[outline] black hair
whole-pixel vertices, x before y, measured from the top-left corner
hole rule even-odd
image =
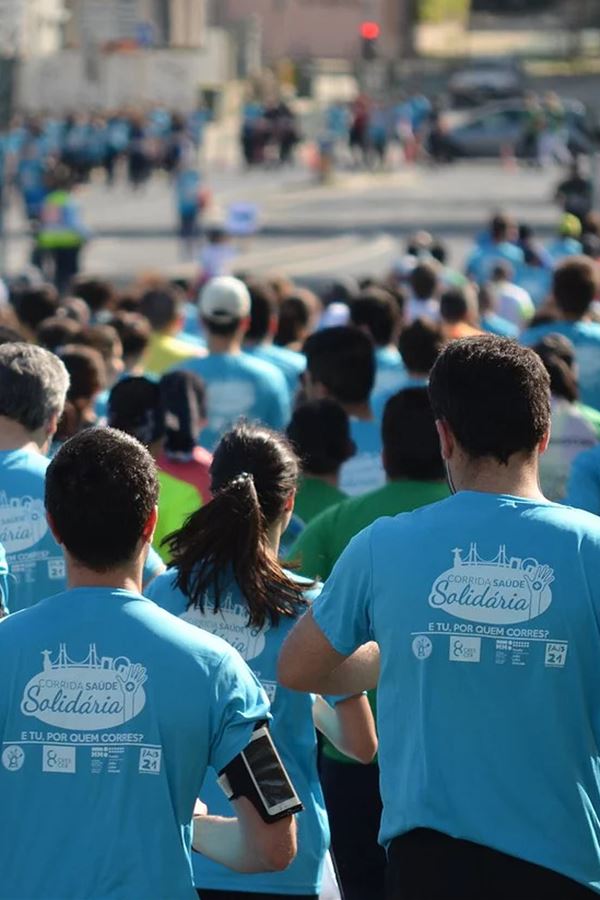
[[[105,572],[131,560],[143,534],[144,528],[158,500],[158,486],[155,464],[147,450],[136,439],[110,428],[91,428],[80,432],[61,447],[47,469],[45,483],[45,504],[61,542],[76,560],[94,571]]]
[[[549,334],[533,347],[540,357],[550,376],[550,387],[552,395],[573,402],[579,400],[579,388],[575,371],[576,358],[574,344],[561,334]]]
[[[432,245],[430,249],[430,256],[442,265],[446,264],[448,257],[448,252],[447,247],[441,240],[436,240]]]
[[[440,314],[442,319],[449,324],[453,324],[465,321],[468,317],[470,311],[468,298],[465,289],[458,287],[453,287],[444,291],[440,299]]]
[[[309,336],[303,347],[307,360],[307,368],[313,380],[323,385],[335,400],[341,403],[363,403],[368,401],[375,379],[375,356],[373,342],[369,336],[354,326],[339,326],[325,329]]]
[[[37,330],[36,338],[39,345],[53,352],[58,350],[68,344],[72,344],[78,341],[82,332],[82,328],[80,324],[73,319],[66,316],[52,316],[41,323]]]
[[[205,384],[202,379],[194,373],[187,371],[175,371],[164,375],[159,383],[165,415],[166,432],[165,449],[166,453],[191,453],[196,444],[202,421],[207,417]]]
[[[514,453],[532,453],[548,430],[550,423],[550,380],[540,358],[533,350],[520,346],[516,341],[491,335],[461,339],[449,343],[439,357],[431,372],[429,388],[431,403],[436,419],[445,420],[462,448],[473,460],[489,456],[506,465]]]
[[[59,354],[70,376],[70,384],[67,393],[67,399],[73,402],[80,400],[91,400],[93,396],[105,388],[106,384],[106,374],[105,365],[102,357],[98,351],[91,347],[82,345],[66,345],[60,354]]]
[[[46,319],[56,315],[59,305],[59,297],[55,288],[51,285],[42,285],[38,287],[20,288],[14,293],[13,304],[19,322],[35,332],[41,323]]]
[[[297,407],[286,430],[287,436],[292,443],[301,461],[304,472],[310,475],[332,475],[338,472],[342,464],[355,455],[356,447],[351,437],[349,418],[344,409],[335,401],[328,398],[306,402]]]
[[[390,344],[394,338],[395,332],[399,324],[400,310],[396,299],[385,290],[372,287],[357,298],[352,304],[350,310],[351,320],[354,325],[366,328],[373,340],[376,346],[384,347]]]
[[[201,316],[203,325],[205,331],[216,336],[229,337],[235,334],[239,328],[241,320],[239,317],[227,322],[217,322]]]
[[[435,294],[438,287],[438,270],[436,264],[427,262],[419,262],[412,270],[409,276],[409,283],[417,299],[426,300],[431,298]]]
[[[264,340],[269,333],[273,318],[277,316],[277,298],[274,290],[267,282],[261,281],[248,280],[246,283],[251,300],[250,323],[245,335],[245,339],[258,342]]]
[[[124,359],[130,361],[140,359],[149,344],[151,333],[149,322],[140,313],[120,311],[113,316],[109,323],[116,330],[122,345]]]
[[[274,344],[285,347],[301,339],[303,333],[309,327],[312,311],[308,303],[301,295],[291,295],[282,300],[279,311],[278,328],[274,340]]]
[[[190,516],[182,528],[165,539],[171,558],[171,565],[177,567],[176,584],[187,598],[188,607],[199,607],[204,613],[208,591],[212,591],[212,607],[217,613],[229,576],[233,575],[248,605],[248,625],[261,629],[266,623],[277,624],[281,616],[296,616],[304,607],[303,587],[286,575],[269,545],[267,530],[284,512],[286,502],[296,489],[299,470],[298,460],[286,439],[281,435],[261,426],[241,422],[223,436],[215,451],[211,468],[211,488],[213,499]]]
[[[163,402],[159,384],[144,377],[129,377],[118,382],[111,390],[108,402],[108,424],[113,427],[131,435],[148,447],[163,437],[165,433],[165,416]]]
[[[575,318],[580,318],[587,313],[598,292],[599,282],[596,262],[584,256],[572,256],[563,261],[554,271],[552,292],[557,305],[562,312]]]
[[[85,276],[75,279],[71,287],[71,294],[84,300],[87,304],[92,313],[97,313],[111,307],[115,298],[115,293],[113,285],[108,281],[103,279]]]
[[[490,232],[493,239],[497,241],[502,241],[506,240],[510,229],[513,223],[510,217],[502,213],[494,215],[490,224]]]
[[[146,291],[140,299],[139,312],[147,318],[153,330],[160,331],[168,327],[177,320],[182,308],[182,298],[179,290],[169,285],[164,286]]]
[[[391,480],[410,479],[426,481],[443,480],[445,473],[436,426],[428,395],[427,389],[416,387],[402,390],[388,400],[385,407],[382,423],[383,458],[386,474]]]
[[[409,372],[428,374],[436,361],[444,345],[444,336],[439,325],[427,319],[417,318],[401,332],[398,343],[400,352],[405,365]]]

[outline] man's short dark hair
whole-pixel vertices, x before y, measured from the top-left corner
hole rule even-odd
[[[375,356],[373,342],[369,336],[354,326],[339,326],[322,330],[310,336],[304,344],[304,350],[307,360],[307,368],[313,380],[324,386],[332,397],[342,404],[367,403],[375,380]]]
[[[563,313],[574,318],[580,318],[587,313],[592,303],[598,294],[599,282],[597,264],[587,257],[583,256],[573,256],[562,262],[554,272],[552,292],[557,305]]]
[[[301,461],[303,471],[308,474],[317,475],[335,475],[343,464],[355,454],[356,448],[351,438],[349,418],[346,412],[335,400],[325,398],[304,403],[297,407],[287,428],[286,433]]]
[[[505,241],[513,224],[513,221],[510,217],[503,213],[494,214],[490,224],[490,232],[494,241]]]
[[[37,331],[36,337],[38,345],[44,347],[52,352],[56,352],[66,345],[74,343],[78,341],[82,332],[82,328],[80,324],[73,319],[66,316],[54,316],[41,323]]]
[[[91,312],[95,314],[111,308],[115,299],[115,291],[113,285],[108,281],[103,279],[92,277],[83,276],[75,279],[71,287],[71,291],[72,295],[83,299],[87,304]]]
[[[469,315],[469,305],[467,295],[464,289],[457,287],[445,290],[440,299],[440,313],[441,317],[446,323],[451,324],[462,322],[467,320]]]
[[[181,312],[183,303],[180,292],[169,284],[162,287],[146,291],[141,297],[139,309],[140,313],[147,318],[153,330],[159,332],[167,328],[176,321]]]
[[[100,353],[92,347],[81,345],[67,345],[63,350],[60,356],[69,374],[70,382],[67,399],[73,402],[82,400],[89,401],[97,394],[105,389],[107,379],[105,363]]]
[[[159,496],[155,463],[146,449],[135,439],[111,428],[93,428],[84,430],[63,445],[46,472],[45,504],[61,542],[76,561],[95,571],[104,572],[130,561],[142,536],[144,528]]]
[[[19,289],[14,296],[13,303],[17,317],[20,323],[35,332],[41,323],[46,319],[55,315],[59,306],[59,297],[55,288],[51,285],[40,285],[42,286]]]
[[[246,340],[259,342],[265,339],[269,333],[273,318],[277,316],[277,298],[274,290],[267,282],[248,279],[246,283],[250,294],[251,301],[250,324],[245,336]]]
[[[48,424],[53,415],[61,416],[69,383],[69,376],[63,363],[58,357],[44,348],[22,342],[20,343],[7,343],[0,346],[0,415],[18,423],[28,432],[34,432]]]
[[[140,313],[120,311],[113,316],[109,323],[116,331],[121,341],[124,359],[128,361],[140,359],[149,344],[151,333],[149,322]]]
[[[354,325],[366,328],[370,334],[376,346],[383,347],[388,346],[392,341],[399,322],[400,312],[398,303],[387,291],[371,287],[357,298],[351,305],[351,320]]]
[[[427,481],[443,479],[445,474],[435,422],[429,399],[427,388],[416,388],[404,389],[392,396],[386,404],[382,422],[383,457],[386,474],[390,480],[411,479]]]
[[[488,335],[452,341],[442,352],[432,370],[429,387],[431,402],[436,419],[445,420],[463,450],[473,459],[489,457],[506,464],[514,453],[532,454],[550,427],[550,379],[541,359],[534,351],[506,338]]]
[[[429,373],[444,345],[444,339],[442,331],[439,325],[426,319],[417,318],[401,332],[398,343],[400,352],[405,365],[409,372],[425,374]]]
[[[80,342],[100,353],[105,363],[108,364],[113,360],[115,356],[120,357],[122,353],[122,347],[118,332],[112,325],[106,324],[96,324],[84,328],[81,333]]]
[[[438,287],[438,268],[436,264],[424,261],[417,264],[410,273],[409,280],[410,285],[417,299],[423,300],[427,300],[434,296]]]

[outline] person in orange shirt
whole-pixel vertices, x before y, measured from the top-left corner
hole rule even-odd
[[[470,284],[464,287],[453,287],[444,292],[440,301],[440,311],[442,331],[446,340],[451,340],[468,337],[472,337],[483,333],[478,326],[479,322],[476,297],[474,289]]]

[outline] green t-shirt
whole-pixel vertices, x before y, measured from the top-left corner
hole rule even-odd
[[[300,571],[304,576],[325,580],[330,574],[338,558],[353,537],[381,516],[394,516],[448,498],[449,490],[445,482],[402,481],[390,481],[375,491],[343,501],[322,513],[309,524],[292,547],[289,556],[300,563]],[[351,763],[355,762],[343,755],[328,740],[323,741],[323,753],[330,759],[340,762]],[[374,715],[376,711],[376,691],[369,691],[369,699]]]
[[[281,539],[280,552],[281,558],[293,559],[290,550],[310,522],[321,513],[332,506],[338,504],[347,497],[341,490],[315,477],[305,476],[300,479],[295,501],[293,516]]]
[[[188,517],[202,505],[202,499],[198,491],[194,486],[159,469],[157,475],[160,488],[158,506],[158,520],[153,542],[153,546],[165,563],[169,563],[169,554],[166,547],[161,547],[162,540],[171,533],[181,528]]]
[[[324,581],[330,574],[336,561],[352,538],[363,529],[382,516],[394,516],[446,498],[449,493],[446,483],[402,480],[389,482],[379,489],[360,496],[347,499],[318,515],[306,528],[292,546],[289,557],[298,561],[300,573],[310,578],[319,578]]]
[[[593,407],[577,402],[575,404],[579,411],[593,428],[598,436],[600,441],[600,412]]]

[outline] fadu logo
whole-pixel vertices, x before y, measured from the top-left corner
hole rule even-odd
[[[25,687],[21,703],[21,712],[46,723],[67,729],[84,730],[97,730],[114,727],[125,723],[139,714],[145,705],[146,697],[143,686],[147,679],[146,670],[141,664],[133,663],[126,657],[103,657],[98,655],[95,644],[90,644],[88,654],[83,661],[74,661],[69,658],[65,644],[61,644],[58,653],[53,660],[51,650],[42,651],[43,670],[31,679]]]
[[[508,557],[505,546],[501,544],[497,556],[490,560],[485,560],[479,556],[476,543],[472,543],[466,556],[459,547],[454,550],[453,566],[441,574],[434,582],[429,597],[429,605],[435,609],[440,609],[456,617],[470,621],[494,624],[511,624],[530,620],[544,613],[552,602],[551,584],[554,580],[553,569],[531,558]]]

